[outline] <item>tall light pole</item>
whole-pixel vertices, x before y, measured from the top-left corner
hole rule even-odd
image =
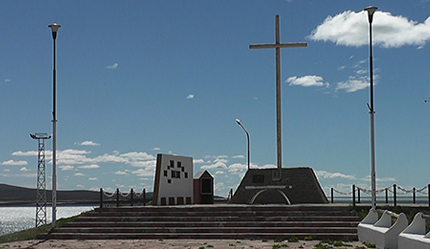
[[[57,32],[61,25],[54,23],[47,26],[52,30],[53,44],[53,109],[52,116],[53,114],[52,126],[53,132],[52,139],[53,137],[52,154],[52,163],[53,167],[52,176],[52,227],[55,228],[56,226],[56,196],[57,183],[56,168],[56,125],[57,121],[56,116],[56,44]]]
[[[236,119],[236,123],[243,129],[246,134],[247,138],[247,145],[248,153],[247,158],[248,156],[247,160],[248,164],[248,171],[250,168],[250,139],[248,131],[247,131],[239,119]]]
[[[369,111],[370,115],[371,143],[371,190],[372,208],[375,209],[376,207],[376,184],[375,161],[375,145],[374,122],[374,117],[375,111],[374,107],[373,84],[373,67],[372,34],[372,28],[373,16],[378,7],[370,6],[364,9],[368,13],[369,29],[369,53],[370,81],[370,105],[368,104]]]

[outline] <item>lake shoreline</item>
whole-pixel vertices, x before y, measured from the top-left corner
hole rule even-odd
[[[100,204],[99,202],[91,201],[85,202],[87,201],[60,201],[62,202],[57,202],[57,206],[97,206],[97,208]],[[0,201],[0,207],[23,207],[36,206],[36,202],[20,201]],[[47,203],[47,207],[52,207],[51,202]]]

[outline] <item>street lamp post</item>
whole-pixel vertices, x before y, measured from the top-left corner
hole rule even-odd
[[[52,30],[53,44],[53,109],[52,116],[53,114],[52,127],[53,131],[52,139],[53,137],[52,154],[52,163],[53,167],[52,176],[52,227],[55,228],[56,226],[56,199],[57,195],[56,193],[57,187],[56,164],[56,125],[57,121],[56,116],[56,44],[57,32],[61,25],[54,23],[47,26]]]
[[[369,111],[370,115],[371,143],[371,194],[372,208],[375,209],[376,207],[376,184],[375,161],[375,144],[374,121],[374,117],[375,111],[374,107],[373,84],[373,67],[372,34],[372,28],[373,16],[378,7],[370,6],[364,9],[368,13],[369,29],[369,53],[370,81],[370,105],[368,104]]]
[[[247,157],[248,167],[248,171],[250,168],[250,137],[248,132],[243,125],[239,119],[236,119],[236,123],[243,129],[246,134],[247,138],[247,145],[248,153]]]

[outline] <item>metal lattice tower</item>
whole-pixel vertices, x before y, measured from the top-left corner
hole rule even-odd
[[[30,138],[38,140],[38,160],[37,181],[37,185],[36,208],[36,221],[35,226],[37,227],[41,225],[47,225],[46,210],[47,203],[46,192],[46,184],[45,161],[45,140],[52,138],[46,133],[36,133],[34,134],[30,134]]]

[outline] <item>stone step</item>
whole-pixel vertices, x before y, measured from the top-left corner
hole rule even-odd
[[[279,221],[338,221],[354,222],[358,222],[361,220],[355,216],[345,216],[341,217],[337,216],[294,216],[296,217],[288,216],[221,216],[183,216],[179,217],[157,216],[112,216],[98,216],[90,215],[92,216],[79,217],[74,220],[77,222],[106,222],[110,221],[121,222],[165,222],[169,221],[186,222],[211,221],[233,221],[231,222],[250,221],[259,222],[270,221],[274,222]]]
[[[322,240],[326,239],[333,240],[337,240],[352,241],[357,240],[357,235],[349,233],[317,233],[313,234],[292,232],[294,233],[285,233],[281,234],[277,233],[248,233],[244,234],[218,233],[187,233],[183,234],[177,233],[158,233],[154,234],[130,233],[125,234],[123,233],[108,233],[110,234],[102,233],[99,234],[95,233],[64,233],[44,234],[37,237],[40,239],[70,239],[93,240],[116,239],[133,240],[142,239],[140,240],[149,239],[158,239],[162,240],[177,239],[246,239],[281,239],[286,240],[292,237],[296,237],[303,240],[307,237],[311,236],[313,240]]]
[[[152,210],[164,211],[173,210],[189,210],[193,211],[200,210],[220,210],[218,211],[227,210],[286,210],[296,211],[319,210],[347,210],[346,206],[342,205],[319,204],[287,205],[250,205],[221,204],[217,205],[186,205],[164,206],[131,206],[111,207],[95,208],[96,211],[114,211],[132,209],[138,212]]]
[[[77,221],[65,224],[64,227],[80,227],[84,228],[91,227],[99,227],[103,224],[103,227],[151,227],[155,226],[164,227],[177,227],[181,226],[186,227],[254,227],[258,226],[263,227],[357,227],[358,221],[353,222],[335,221],[323,221],[319,222],[313,221],[264,221],[260,222],[242,221],[237,222],[219,221],[207,221],[185,222],[181,221],[177,222],[172,221],[158,222],[136,222],[132,221],[128,222],[122,221],[108,221],[100,222]]]
[[[187,206],[171,206],[165,207],[156,206],[136,207],[132,207],[128,206],[116,208],[96,208],[95,211],[101,213],[107,212],[108,213],[129,212],[138,213],[142,212],[147,213],[164,213],[189,212],[193,212],[197,213],[199,212],[214,213],[214,211],[219,212],[283,212],[294,212],[298,213],[311,212],[309,213],[316,212],[314,213],[326,212],[342,214],[349,215],[350,211],[343,206],[322,205],[302,206],[271,205],[250,206],[248,205],[193,205],[197,207]]]
[[[54,230],[53,232],[57,234],[60,233],[73,233],[77,234],[82,233],[102,233],[107,234],[124,233],[128,234],[145,233],[189,233],[187,234],[196,233],[228,233],[237,234],[244,233],[242,234],[255,233],[279,233],[277,234],[294,233],[312,234],[321,233],[356,233],[358,228],[334,227],[96,227],[86,228],[62,227]]]
[[[296,205],[292,206],[280,205],[262,205],[258,206],[240,205],[193,205],[189,206],[149,207],[126,207],[97,209],[77,218],[72,222],[67,223],[62,227],[55,229],[48,234],[38,235],[39,239],[260,239],[287,239],[294,236],[302,238],[309,236],[315,239],[331,239],[356,240],[359,218],[352,215],[346,206],[324,205]]]
[[[88,216],[95,216],[100,217],[104,216],[111,217],[121,217],[125,216],[129,217],[138,216],[147,216],[151,217],[153,216],[160,217],[158,216],[171,217],[181,217],[206,216],[241,216],[245,217],[254,216],[287,216],[291,217],[300,216],[337,216],[335,217],[344,216],[351,216],[351,214],[339,211],[340,212],[333,211],[329,212],[319,211],[308,211],[304,212],[298,211],[290,211],[286,212],[276,211],[227,211],[201,212],[192,211],[188,212],[177,212],[179,211],[171,212],[136,212],[129,211],[125,212],[98,212],[89,213]]]

